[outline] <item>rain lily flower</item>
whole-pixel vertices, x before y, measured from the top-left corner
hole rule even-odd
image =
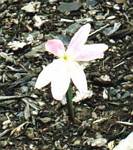
[[[43,68],[42,72],[39,75],[35,85],[35,88],[40,89],[47,85],[51,82],[51,91],[54,99],[59,100],[60,100],[62,103],[65,98],[66,93],[69,87],[71,80],[76,87],[79,92],[83,95],[88,92],[86,77],[82,67],[78,62],[89,61],[99,58],[103,58],[104,54],[104,52],[109,47],[105,44],[91,44],[89,45],[84,43],[87,41],[91,27],[90,24],[86,24],[81,27],[75,34],[72,38],[68,46],[67,50],[66,51],[64,45],[61,40],[57,39],[48,40],[45,45],[46,50],[51,53],[58,57],[58,58],[53,61],[52,63],[47,66]]]

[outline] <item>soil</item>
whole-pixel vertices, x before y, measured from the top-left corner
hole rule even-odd
[[[126,0],[107,0],[109,1],[97,0],[92,1],[86,0],[78,1],[60,0],[37,0],[32,2],[28,8],[23,8],[31,2],[30,0],[1,0],[0,3],[0,86],[0,150],[87,150],[112,150],[114,146],[118,144],[120,140],[124,138],[133,131],[133,33],[133,5],[132,1]],[[74,103],[75,122],[70,122],[68,115],[67,106],[53,99],[50,90],[50,86],[45,87],[43,92],[34,88],[35,83],[39,73],[41,72],[43,65],[48,65],[55,57],[44,50],[44,44],[48,39],[59,38],[67,45],[72,37],[79,27],[88,22],[91,24],[91,34],[88,38],[87,43],[105,43],[110,47],[105,53],[104,58],[87,63],[85,70],[89,90],[92,91],[93,95],[77,103]],[[18,42],[13,45],[14,40]],[[39,20],[35,16],[40,18]]]

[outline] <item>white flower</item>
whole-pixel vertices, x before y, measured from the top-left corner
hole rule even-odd
[[[69,87],[70,82],[72,81],[78,90],[83,95],[87,93],[88,91],[87,86],[87,82],[85,74],[82,67],[79,64],[79,62],[84,61],[88,61],[93,60],[99,58],[103,58],[104,54],[104,51],[109,47],[105,44],[94,44],[88,45],[84,43],[88,40],[87,39],[90,31],[90,24],[86,24],[81,27],[75,34],[71,40],[66,51],[64,45],[61,40],[56,39],[50,40],[47,41],[45,45],[46,46],[46,50],[58,57],[58,59],[55,59],[52,63],[47,66],[43,68],[43,70],[39,75],[35,85],[35,88],[41,89],[42,88],[50,83],[51,83],[51,89],[53,97],[57,100],[64,100],[64,98]]]

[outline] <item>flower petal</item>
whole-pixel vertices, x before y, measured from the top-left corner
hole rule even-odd
[[[89,45],[86,45],[82,46],[79,48],[78,49],[76,59],[78,61],[88,61],[93,60],[99,58],[103,58],[104,56],[104,51],[108,49],[108,46],[105,44],[93,44]]]
[[[89,23],[88,23],[84,25],[74,34],[74,35],[71,40],[69,46],[68,44],[68,48],[67,52],[70,53],[73,51],[76,51],[78,47],[84,44],[85,44],[85,43],[87,40],[91,27]]]
[[[45,45],[46,50],[55,55],[56,56],[62,56],[64,54],[65,50],[64,45],[61,40],[55,39],[51,40],[48,40]]]
[[[79,91],[79,92],[84,93],[88,92],[87,91],[87,82],[85,74],[82,68],[78,63],[74,62],[70,62],[68,68],[69,66],[69,70],[70,76],[74,84]]]
[[[93,91],[91,90],[89,90],[85,93],[81,93],[77,91],[75,96],[72,100],[72,101],[77,102],[78,102],[87,98],[91,98],[93,94]]]
[[[52,94],[54,98],[54,99],[59,100],[61,100],[61,102],[64,98],[67,91],[69,87],[70,81],[70,76],[68,71],[66,67],[66,63],[64,61],[58,60],[58,61],[55,67],[56,67],[55,71],[53,75],[53,77],[51,83],[51,88]]]
[[[46,67],[44,66],[42,71],[39,75],[35,84],[35,88],[40,89],[49,84],[51,80],[52,71],[53,69],[52,70],[53,66],[53,63],[52,63],[47,66]]]

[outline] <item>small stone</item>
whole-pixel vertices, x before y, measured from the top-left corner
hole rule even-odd
[[[37,116],[38,115],[38,111],[36,110],[35,110],[31,112],[33,114],[31,115]]]
[[[81,141],[79,140],[75,140],[73,144],[74,145],[80,145]]]
[[[44,20],[41,19],[41,16],[35,15],[33,19],[34,19],[35,23],[34,24],[35,27],[39,28],[44,24]]]
[[[14,61],[13,57],[8,55],[8,54],[4,52],[0,52],[0,60],[2,57],[5,61],[9,62],[13,62]]]
[[[111,16],[107,17],[107,20],[112,20],[116,18],[116,16]]]
[[[44,123],[49,123],[52,119],[48,117],[43,117],[45,118],[40,118],[38,119]]]
[[[107,139],[103,138],[97,138],[99,139],[95,139],[93,143],[91,143],[91,146],[95,147],[94,146],[100,147],[105,146],[106,142],[107,144]]]
[[[8,142],[10,141],[6,140],[3,140],[5,141],[1,140],[0,143],[0,147],[3,148],[1,147],[6,147],[9,143]]]
[[[108,99],[108,92],[105,88],[103,91],[103,97],[104,99]]]
[[[41,101],[38,101],[39,106],[42,106],[40,107],[45,106],[45,103]]]
[[[0,5],[6,2],[7,1],[9,0],[0,0]]]
[[[100,134],[102,133],[96,132],[96,139],[102,138],[104,137]]]
[[[92,16],[95,16],[97,12],[97,10],[92,10],[90,12],[89,10],[89,14]]]
[[[131,113],[131,116],[133,116],[133,110]]]
[[[116,4],[112,7],[116,10],[120,10],[120,8],[118,4]]]
[[[26,86],[22,86],[21,89],[21,91],[23,94],[28,92],[28,87]]]
[[[27,127],[26,134],[28,137],[28,138],[33,139],[34,139],[35,135],[34,133],[34,129],[30,127],[28,129]]]
[[[105,105],[99,105],[97,108],[100,110],[104,110],[106,108]]]
[[[33,35],[31,34],[29,34],[26,39],[26,41],[29,43],[27,44],[31,44],[34,40]]]
[[[92,112],[92,118],[97,119],[98,117],[96,113],[97,112]]]
[[[107,1],[106,4],[110,6],[112,6],[111,2]]]
[[[133,68],[132,66],[131,71],[133,74]]]
[[[98,4],[98,0],[86,0],[86,3],[89,8],[90,6],[93,7],[97,5]]]
[[[129,74],[125,76],[124,75],[124,80],[129,81],[133,81],[133,74]]]
[[[111,39],[108,41],[113,44],[115,43],[115,40]]]
[[[124,89],[132,89],[133,87],[133,83],[132,83],[128,81],[129,82],[125,82],[122,86]]]
[[[122,110],[126,112],[128,111],[128,108],[126,107],[125,106]]]
[[[111,80],[109,76],[107,75],[103,75],[99,78],[102,79],[104,81],[109,81],[110,83]]]
[[[103,15],[96,15],[95,19],[96,18],[98,20],[105,20],[105,16]]]
[[[30,144],[29,147],[31,150],[34,150],[34,145],[32,144]]]
[[[7,120],[2,123],[3,125],[7,125],[11,123],[11,121],[9,120]]]
[[[52,4],[58,1],[59,0],[49,0],[49,3]]]
[[[9,120],[7,120],[3,122],[2,124],[2,126],[3,124],[2,129],[6,129],[11,125],[11,121]]]
[[[87,145],[92,145],[90,144],[94,142],[94,138],[88,138],[85,142]]]
[[[24,43],[26,42],[14,41],[13,42],[9,42],[8,44],[9,48],[10,48],[15,51],[19,49],[21,49],[28,44]]]
[[[127,1],[125,0],[116,0],[116,3],[121,4],[125,3]]]
[[[40,2],[32,2],[28,3],[23,7],[20,9],[26,11],[28,13],[34,13],[39,11],[40,6]]]
[[[109,150],[112,150],[114,148],[114,144],[115,142],[114,141],[110,141],[108,144],[108,146]]]

